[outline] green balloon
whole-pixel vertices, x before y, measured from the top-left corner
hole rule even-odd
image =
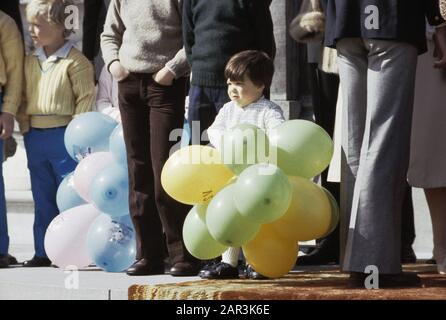
[[[240,247],[254,238],[260,229],[260,225],[251,221],[240,215],[240,214],[234,204],[234,192],[235,184],[230,184],[220,191],[217,194],[211,201],[207,209],[206,218],[206,224],[210,233],[214,239],[225,245],[233,247]]]
[[[190,254],[199,259],[204,260],[212,259],[217,257],[227,250],[227,247],[216,241],[210,234],[207,228],[205,220],[207,205],[196,205],[191,209],[186,218],[183,227],[183,239],[186,247]]]
[[[325,188],[321,187],[323,189],[327,196],[329,200],[331,207],[331,219],[330,226],[327,232],[320,238],[323,238],[327,236],[333,232],[337,226],[339,222],[340,218],[340,210],[337,202],[333,195]]]
[[[271,161],[278,166],[289,176],[297,176],[305,178],[311,178],[323,172],[329,165],[332,157],[334,148],[332,139],[325,130],[311,121],[303,120],[291,120],[280,124],[269,136],[270,143],[277,151],[276,159]]]
[[[269,142],[265,131],[254,125],[246,123],[242,123],[227,131],[222,136],[220,152],[223,163],[232,170],[235,174],[239,175],[243,170],[252,165],[263,161],[269,155]]]
[[[273,222],[283,216],[289,207],[292,197],[292,186],[288,178],[281,169],[274,165],[262,164],[258,164],[250,167],[243,171],[235,183],[234,200],[236,206],[241,215],[254,222],[260,224]]]

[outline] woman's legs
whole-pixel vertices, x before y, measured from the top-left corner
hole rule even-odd
[[[431,217],[433,229],[434,257],[437,262],[438,271],[442,273],[446,273],[446,187],[441,188],[424,189]]]

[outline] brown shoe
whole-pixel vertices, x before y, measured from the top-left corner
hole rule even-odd
[[[146,259],[141,259],[128,268],[126,272],[128,276],[141,276],[156,275],[160,275],[164,274],[164,264],[163,262],[159,263],[155,263],[151,262]]]
[[[175,276],[197,276],[201,268],[201,263],[199,262],[192,262],[184,261],[182,262],[178,262],[174,264],[170,270],[170,275]]]

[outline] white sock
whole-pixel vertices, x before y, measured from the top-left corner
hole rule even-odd
[[[222,255],[222,262],[224,262],[231,265],[233,267],[237,267],[238,263],[238,259],[240,252],[241,248],[239,247],[229,247]]]

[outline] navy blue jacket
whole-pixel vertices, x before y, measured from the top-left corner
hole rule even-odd
[[[373,39],[385,39],[406,42],[413,44],[418,48],[419,53],[423,53],[427,50],[426,45],[426,17],[430,24],[435,26],[444,22],[439,11],[439,0],[323,0],[326,7],[326,35],[325,44],[330,47],[335,47],[338,39],[350,37],[359,37]],[[373,12],[379,12],[373,17],[378,17],[371,26],[370,21]]]
[[[231,56],[239,52],[250,49],[263,51],[273,58],[275,54],[275,46],[271,13],[269,7],[271,0],[183,0],[183,37],[186,54],[192,70],[192,84],[200,86],[225,87],[224,68]]]

